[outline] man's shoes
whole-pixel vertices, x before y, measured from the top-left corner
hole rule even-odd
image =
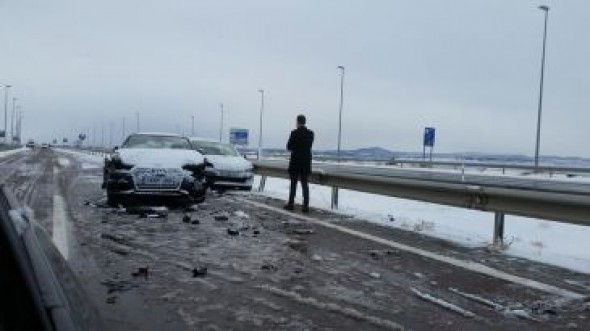
[[[305,213],[309,213],[310,211],[309,207],[305,205],[303,206],[302,207],[302,212]]]
[[[283,206],[284,211],[285,210],[292,211],[294,210],[294,204],[288,203],[287,204]]]

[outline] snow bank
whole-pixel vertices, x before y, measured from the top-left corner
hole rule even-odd
[[[443,239],[468,247],[482,247],[491,244],[492,240],[494,213],[471,210],[359,192],[341,189],[339,195],[339,213],[349,215],[378,224],[417,232]],[[551,264],[586,273],[590,273],[590,235],[590,227],[575,225],[516,216],[506,215],[505,228],[506,242],[510,244],[505,253],[511,255]],[[288,198],[289,183],[286,179],[268,178],[265,187],[265,191],[258,194],[285,200]],[[323,209],[329,209],[331,200],[331,188],[318,185],[310,185],[311,206]],[[297,201],[301,204],[301,190],[299,186]],[[257,175],[254,185],[255,188],[260,179]]]
[[[18,148],[9,150],[0,151],[0,158],[6,157],[13,154],[25,151],[28,151],[29,149],[25,147],[20,147],[22,148]]]

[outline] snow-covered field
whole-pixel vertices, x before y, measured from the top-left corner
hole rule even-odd
[[[451,241],[464,246],[475,247],[491,245],[494,217],[493,213],[477,211],[365,193],[347,190],[340,190],[339,199],[339,213],[353,216],[359,219],[387,226],[400,228]],[[505,226],[506,242],[509,246],[505,253],[555,265],[590,274],[590,227],[574,225],[537,219],[507,215]],[[288,196],[289,182],[283,179],[267,178],[265,191],[258,194],[286,200]],[[330,209],[331,188],[318,185],[310,185],[311,205],[316,208]],[[59,150],[76,156],[82,163],[84,167],[100,167],[103,159],[99,156],[64,150]],[[585,180],[582,178],[566,178],[558,176],[559,180]],[[537,178],[549,179],[548,174],[536,175]],[[301,204],[301,191],[299,186],[297,201]],[[259,176],[254,181],[254,187],[258,187]],[[469,173],[479,172],[473,168]],[[510,173],[512,177],[518,173]]]
[[[8,156],[22,151],[28,150],[28,148],[24,147],[20,147],[22,148],[18,148],[10,150],[0,151],[0,158]]]
[[[365,193],[347,190],[339,190],[339,213],[353,216],[359,219],[379,224],[413,231],[451,241],[458,244],[470,247],[491,245],[494,220],[493,213],[477,211]],[[567,268],[590,274],[590,227],[555,222],[516,216],[506,215],[505,238],[509,246],[505,253]],[[286,200],[288,196],[289,183],[286,179],[268,178],[262,195]],[[311,206],[329,210],[331,201],[331,188],[318,185],[310,185]],[[297,202],[301,204],[301,190],[299,186]],[[254,187],[258,187],[259,178],[255,179]]]

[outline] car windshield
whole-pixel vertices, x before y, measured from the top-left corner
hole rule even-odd
[[[142,135],[133,135],[129,136],[122,146],[124,148],[136,148],[159,149],[190,149],[190,145],[187,139],[182,137],[170,136],[146,135],[140,134]]]
[[[207,155],[212,155],[235,156],[239,156],[234,147],[230,145],[217,142],[205,141],[194,141],[194,140],[190,142],[194,148]]]

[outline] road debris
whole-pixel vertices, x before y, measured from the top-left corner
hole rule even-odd
[[[190,223],[191,221],[191,216],[188,214],[184,214],[183,219],[182,217],[182,222],[186,223]]]
[[[240,234],[239,230],[233,228],[229,228],[228,227],[227,232],[230,236],[236,236]]]
[[[278,270],[278,267],[268,262],[266,263],[265,263],[261,266],[261,270],[269,271],[273,271],[273,272]]]
[[[105,233],[101,233],[101,235],[100,235],[102,239],[107,239],[112,241],[116,243],[123,244],[127,242],[128,240],[126,237],[120,234]]]
[[[143,276],[146,280],[149,276],[149,267],[139,267],[136,271],[131,274],[134,277],[139,277]]]
[[[307,243],[300,240],[290,239],[285,242],[285,245],[291,248],[292,249],[302,253],[306,253],[307,251]]]
[[[455,288],[449,288],[448,290],[454,293],[466,298],[487,306],[497,311],[502,311],[506,308],[505,307],[492,301],[476,295],[464,292],[461,291]]]
[[[300,228],[298,229],[294,229],[291,231],[295,234],[304,235],[313,234],[314,232],[314,230],[309,228]]]
[[[411,291],[420,298],[426,301],[433,303],[442,307],[446,309],[457,313],[467,318],[473,318],[477,315],[470,311],[464,309],[458,306],[426,293],[421,292],[414,288],[410,288]]]
[[[107,288],[107,294],[110,294],[120,292],[125,292],[137,287],[138,287],[138,285],[128,281],[124,280],[107,280],[100,283],[103,285]]]
[[[537,315],[554,315],[554,316],[558,314],[558,309],[555,305],[548,303],[544,301],[534,301],[531,306],[531,310],[532,314]]]
[[[343,307],[338,304],[322,302],[312,297],[303,297],[298,293],[284,290],[267,285],[261,285],[260,289],[271,293],[277,296],[292,300],[301,304],[310,306],[318,309],[340,314],[351,318],[364,321],[379,327],[391,330],[405,330],[404,327],[396,322],[367,314],[359,311],[351,307]]]
[[[207,267],[195,267],[197,268],[193,268],[192,273],[193,271],[193,278],[197,278],[206,276],[207,274]]]
[[[374,272],[369,273],[370,276],[375,279],[380,279],[381,277],[380,273]]]
[[[234,212],[234,215],[240,218],[249,219],[250,217],[249,215],[244,212],[240,210]]]
[[[229,219],[230,218],[226,215],[215,215],[214,218],[216,221],[228,221]]]
[[[314,254],[313,256],[312,254],[311,260],[316,261],[316,262],[323,261],[323,259],[320,255]]]

